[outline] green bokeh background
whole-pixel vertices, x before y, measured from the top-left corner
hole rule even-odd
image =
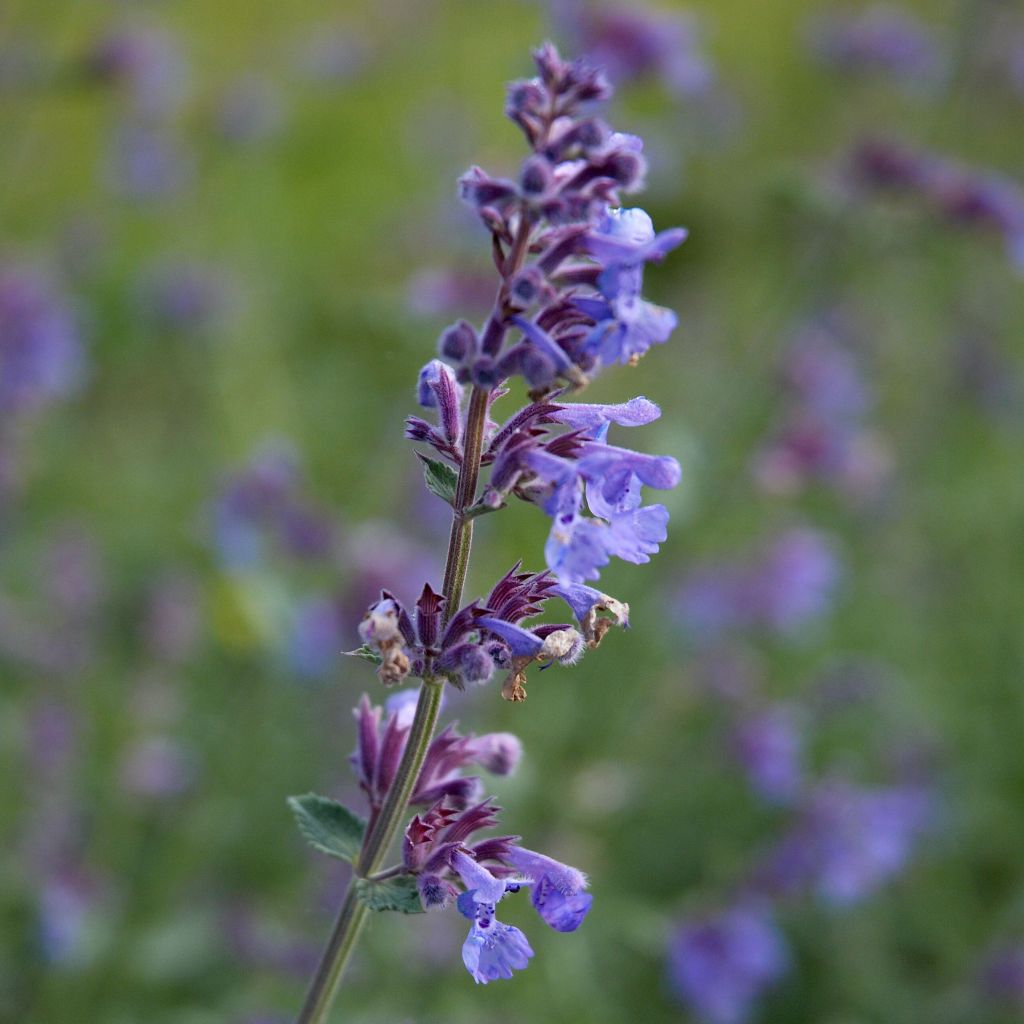
[[[487,242],[455,213],[454,176],[472,161],[504,173],[520,158],[520,138],[501,114],[504,82],[529,73],[528,49],[552,30],[539,6],[523,2],[131,3],[7,3],[0,31],[71,63],[103,29],[127,19],[173,31],[187,56],[189,99],[176,119],[197,160],[194,184],[172,200],[134,205],[109,195],[98,172],[120,98],[72,83],[0,93],[0,226],[4,256],[48,260],[71,223],[98,227],[98,252],[72,292],[87,329],[91,374],[84,389],[32,426],[24,488],[4,514],[0,578],[9,594],[31,596],[38,548],[69,519],[94,536],[108,575],[98,653],[87,673],[61,686],[13,659],[0,661],[0,835],[0,1020],[36,1024],[277,1020],[296,1008],[305,983],[297,973],[245,964],[224,940],[218,918],[225,903],[245,901],[273,932],[320,942],[327,934],[345,868],[319,863],[293,830],[283,799],[312,788],[344,794],[352,733],[349,709],[363,690],[382,696],[369,668],[342,660],[324,683],[298,681],[270,652],[278,598],[302,585],[284,569],[228,580],[210,551],[205,510],[219,479],[271,437],[294,441],[313,493],[344,525],[389,517],[434,544],[444,531],[409,514],[416,462],[400,435],[416,374],[443,323],[409,312],[408,281],[423,267],[487,267]],[[537,958],[513,982],[474,988],[460,964],[461,918],[379,916],[369,927],[334,1019],[349,1021],[686,1021],[666,982],[663,947],[674,917],[725,895],[785,818],[750,797],[722,749],[721,727],[692,678],[692,651],[666,613],[666,596],[698,557],[741,550],[796,520],[836,532],[848,567],[835,614],[793,642],[758,645],[771,693],[798,698],[835,659],[852,654],[888,665],[887,716],[938,750],[942,823],[901,878],[847,913],[796,903],[781,918],[795,961],[758,1018],[776,1024],[981,1024],[1005,1019],[975,991],[984,950],[1024,929],[1024,703],[1022,685],[1024,474],[1020,407],[992,411],[963,393],[956,356],[965,336],[981,335],[1001,356],[1000,374],[1020,378],[1023,290],[997,239],[945,227],[907,207],[845,207],[826,184],[839,156],[863,134],[893,134],[1017,176],[1024,172],[1023,104],[970,72],[970,63],[931,96],[905,94],[884,81],[851,82],[816,67],[800,41],[806,1],[690,3],[709,28],[707,48],[738,114],[719,136],[651,84],[624,89],[615,126],[642,126],[656,152],[675,154],[669,182],[644,203],[658,225],[687,224],[692,238],[648,277],[651,297],[679,311],[679,333],[634,370],[606,374],[591,387],[592,402],[645,394],[661,403],[664,417],[632,440],[683,461],[670,538],[650,567],[609,566],[601,586],[632,604],[634,625],[571,671],[555,669],[533,683],[526,705],[505,705],[491,687],[457,706],[465,728],[516,731],[527,752],[519,775],[494,782],[510,831],[590,872],[596,909],[573,938],[542,930],[525,905],[509,907],[508,920],[529,930]],[[877,403],[872,420],[892,448],[896,476],[883,504],[865,513],[817,491],[786,502],[756,496],[748,461],[778,413],[778,357],[802,319],[837,302],[863,315]],[[79,762],[66,785],[84,816],[81,861],[108,881],[74,963],[46,965],[35,942],[36,883],[17,841],[43,799],[32,778],[27,708],[54,689],[82,721]],[[147,668],[138,636],[138,597],[161,570],[181,565],[199,574],[204,632],[202,650],[169,681],[183,709],[176,729],[200,765],[196,785],[175,801],[145,804],[120,790],[117,771],[133,730],[130,706]],[[236,299],[214,332],[182,339],[152,326],[137,303],[139,275],[162,257],[206,262],[230,272]],[[205,129],[216,95],[240,74],[256,70],[281,89],[282,129],[262,145],[229,147]],[[547,521],[533,509],[519,507],[480,522],[468,591],[476,595],[517,558],[539,567]],[[330,24],[366,40],[371,59],[343,88],[298,81],[288,46],[305,26]],[[995,4],[931,2],[917,12],[968,48]],[[886,726],[868,715],[850,727],[865,750]],[[330,566],[306,571],[310,581],[330,583]]]

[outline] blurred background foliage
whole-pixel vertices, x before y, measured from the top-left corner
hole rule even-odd
[[[494,781],[509,831],[591,873],[596,908],[578,935],[535,934],[532,967],[509,982],[476,989],[459,963],[464,924],[455,913],[372,921],[336,1017],[353,1021],[544,1021],[1001,1022],[1024,1013],[1024,813],[1022,357],[1024,246],[1024,10],[1001,0],[935,0],[898,10],[802,1],[671,5],[436,0],[44,3],[0,10],[0,773],[0,1020],[16,1022],[278,1022],[294,1012],[343,890],[343,869],[306,850],[291,824],[284,797],[311,789],[350,798],[351,708],[362,691],[384,699],[369,668],[340,656],[380,584],[410,598],[441,563],[448,525],[401,436],[417,372],[447,321],[484,315],[491,288],[486,238],[455,200],[454,178],[473,161],[505,174],[521,156],[520,139],[501,114],[504,82],[530,73],[528,50],[546,36],[605,61],[619,87],[613,123],[645,137],[652,168],[644,204],[660,227],[685,223],[691,239],[649,278],[652,297],[680,312],[678,334],[635,369],[605,375],[587,392],[593,402],[649,394],[664,410],[640,445],[683,462],[669,541],[650,567],[611,566],[601,586],[632,605],[634,626],[570,672],[556,668],[534,681],[526,705],[505,705],[492,687],[448,702],[465,729],[516,731],[526,750],[518,775]],[[546,519],[522,506],[480,522],[468,592],[479,593],[518,558],[539,569]],[[762,931],[736,937],[721,914],[755,905]]]

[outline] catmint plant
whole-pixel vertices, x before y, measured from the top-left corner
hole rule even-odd
[[[498,279],[493,308],[482,326],[460,320],[441,333],[438,355],[420,370],[414,393],[426,415],[408,417],[405,437],[418,444],[428,489],[451,506],[453,520],[441,589],[426,581],[412,607],[385,589],[358,625],[363,645],[351,653],[371,663],[385,688],[419,680],[419,690],[398,690],[381,708],[364,695],[355,712],[357,741],[351,764],[365,800],[365,816],[314,794],[290,799],[301,830],[315,848],[353,864],[353,878],[298,1021],[323,1021],[367,914],[378,911],[459,913],[469,922],[461,957],[474,982],[485,984],[526,968],[533,953],[527,934],[498,920],[502,902],[526,891],[542,922],[559,933],[573,932],[583,923],[593,903],[585,873],[526,847],[518,836],[491,835],[501,813],[474,770],[507,776],[521,759],[521,743],[509,733],[462,736],[451,725],[434,735],[444,687],[484,686],[500,673],[502,698],[524,702],[532,668],[574,664],[615,626],[629,625],[629,606],[591,585],[612,557],[645,563],[666,538],[667,509],[643,502],[642,488],[674,488],[681,475],[676,459],[637,452],[609,442],[611,428],[639,426],[658,418],[659,407],[642,396],[615,405],[572,402],[567,399],[603,370],[636,363],[652,346],[665,342],[677,322],[673,313],[642,298],[644,264],[660,260],[686,237],[681,228],[657,233],[644,210],[622,207],[622,196],[640,189],[646,172],[641,139],[614,132],[591,110],[612,91],[601,71],[582,62],[567,62],[547,43],[534,53],[538,77],[511,83],[505,112],[524,133],[530,151],[515,178],[496,177],[475,166],[460,179],[460,193],[488,232]],[[462,601],[475,518],[506,508],[514,498],[536,506],[552,520],[541,571],[513,565],[482,597]],[[523,391],[527,404],[493,419],[499,398]],[[539,624],[534,621],[552,602],[564,607],[567,621]],[[384,867],[387,851],[401,833],[398,861]]]

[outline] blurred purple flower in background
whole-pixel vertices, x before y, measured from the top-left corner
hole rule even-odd
[[[853,151],[850,162],[853,185],[869,195],[876,192],[911,196],[949,223],[966,228],[985,228],[1001,236],[1012,264],[1020,272],[1024,273],[1024,190],[1018,182],[1003,174],[969,167],[949,157],[895,141],[877,140],[864,142]]]
[[[293,671],[304,678],[322,678],[338,668],[339,655],[351,639],[352,623],[344,600],[327,594],[302,599],[294,609],[287,642],[286,658]]]
[[[806,27],[811,50],[820,61],[842,72],[857,74],[884,73],[898,80],[916,82],[933,80],[941,69],[943,55],[936,33],[909,12],[885,5],[875,5],[859,11],[826,11],[815,16]]]
[[[223,914],[221,924],[223,935],[233,955],[252,971],[276,973],[301,977],[308,975],[316,967],[318,951],[315,944],[291,932],[281,924],[262,915],[246,903],[236,902],[228,907]]]
[[[185,95],[186,69],[177,41],[166,30],[147,27],[116,27],[94,40],[82,59],[84,73],[90,80],[120,89],[137,115],[150,119],[172,114],[181,103]]]
[[[224,480],[213,503],[213,525],[215,549],[227,568],[240,568],[260,564],[273,553],[300,561],[321,559],[333,553],[337,538],[332,518],[305,495],[305,482],[295,453],[285,443],[266,443],[244,467]]]
[[[743,556],[695,564],[675,599],[678,614],[693,638],[701,643],[712,641],[724,634],[747,629],[791,634],[823,617],[831,608],[841,575],[841,563],[833,540],[822,532],[805,527],[795,527]]]
[[[669,973],[674,990],[699,1019],[707,1024],[741,1024],[748,1020],[756,1002],[767,988],[783,976],[789,965],[788,949],[769,912],[765,908],[740,905],[710,916],[687,921],[680,926],[671,938],[669,948]]]
[[[38,893],[37,926],[40,949],[45,961],[56,966],[73,966],[81,955],[90,916],[98,907],[100,896],[96,885],[82,874],[68,870],[53,873],[44,881]]]
[[[159,800],[170,799],[181,795],[189,789],[196,778],[197,772],[194,756],[179,740],[167,735],[154,735],[141,738],[127,749],[121,763],[120,779],[123,790],[133,796]]]
[[[677,11],[661,11],[636,4],[605,2],[586,3],[581,0],[550,0],[552,15],[559,32],[573,51],[585,56],[588,61],[604,69],[613,84],[623,85],[636,80],[655,79],[671,94],[678,97],[689,97],[705,94],[715,81],[714,68],[702,50],[702,39],[694,17]]]
[[[743,715],[737,723],[732,736],[732,752],[747,776],[751,786],[762,798],[773,803],[788,803],[799,795],[803,781],[803,733],[796,709],[790,705],[776,704]]]
[[[407,287],[407,299],[410,310],[415,314],[426,317],[449,317],[457,315],[484,316],[494,298],[494,274],[442,268],[429,268],[418,271],[410,280]]]
[[[196,649],[204,626],[203,615],[203,594],[199,579],[185,570],[168,570],[158,574],[148,589],[144,600],[141,631],[149,652],[158,661],[174,664],[185,663]]]
[[[217,267],[192,261],[171,261],[154,267],[145,275],[141,288],[141,297],[145,313],[157,326],[170,331],[185,334],[206,331],[216,326],[227,308],[231,289],[225,273]]]
[[[981,967],[979,978],[979,986],[988,1000],[1009,1011],[1024,1011],[1024,943],[1006,944],[994,949],[987,954]]]
[[[226,142],[238,145],[251,145],[267,141],[276,135],[284,124],[285,111],[282,96],[272,81],[259,75],[250,73],[239,77],[229,84],[217,101],[214,113],[214,127],[220,137]]]
[[[294,45],[294,65],[302,77],[310,82],[325,85],[345,85],[360,75],[369,65],[372,55],[369,43],[355,31],[337,26],[325,24],[308,28]]]
[[[104,178],[114,195],[131,200],[144,201],[167,199],[181,193],[193,180],[195,169],[193,158],[181,139],[167,126],[127,120],[121,123],[113,134],[106,160]]]
[[[792,829],[777,845],[757,873],[763,885],[778,895],[811,892],[828,905],[845,908],[866,898],[905,869],[918,844],[935,822],[934,796],[922,786],[903,784],[868,788],[835,778],[822,780],[810,790]]]
[[[15,415],[32,413],[72,392],[81,381],[84,370],[84,354],[80,331],[71,307],[47,275],[24,266],[0,264],[0,419]]]
[[[839,311],[832,311],[829,315],[813,319],[798,334],[783,356],[781,373],[788,403],[779,429],[754,458],[753,473],[758,486],[768,494],[792,495],[814,481],[828,483],[845,497],[864,502],[877,496],[889,474],[890,456],[882,439],[868,425],[865,417],[873,402],[859,361],[850,341],[851,328]]]

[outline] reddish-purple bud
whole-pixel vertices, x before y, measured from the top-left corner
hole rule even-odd
[[[458,894],[456,888],[452,883],[433,874],[422,874],[417,877],[417,885],[423,907],[427,911],[443,909],[451,904]]]

